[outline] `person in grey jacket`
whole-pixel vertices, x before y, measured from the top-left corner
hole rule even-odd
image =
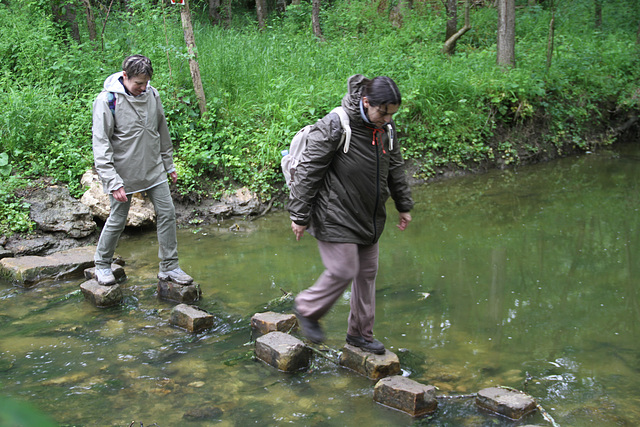
[[[411,220],[410,211],[414,204],[404,170],[404,164],[392,117],[400,109],[401,97],[398,87],[391,78],[382,75],[370,80],[361,75],[354,75],[348,79],[348,92],[342,100],[342,106],[349,116],[351,137],[348,153],[339,148],[343,131],[338,115],[332,112],[317,122],[310,130],[304,152],[290,184],[290,195],[287,207],[292,221],[291,226],[298,241],[306,231],[316,238],[325,270],[314,285],[298,294],[295,299],[294,310],[305,336],[312,342],[319,343],[326,339],[318,320],[326,314],[351,282],[352,288],[346,342],[371,353],[381,354],[385,352],[384,344],[373,338],[375,307],[375,280],[378,269],[378,241],[385,226],[386,216],[385,202],[391,196],[399,213],[399,229],[404,230]]]
[[[173,161],[173,147],[161,102],[157,91],[149,83],[153,73],[151,61],[143,55],[133,55],[123,60],[122,71],[107,77],[104,88],[94,101],[93,114],[92,138],[95,167],[102,183],[104,192],[110,196],[111,209],[100,236],[94,258],[97,282],[104,286],[117,283],[110,266],[118,240],[125,227],[132,194],[145,191],[153,203],[156,214],[160,264],[159,279],[173,281],[179,284],[189,284],[194,280],[180,268],[178,260],[175,211],[169,187],[168,176],[175,184],[177,176]]]

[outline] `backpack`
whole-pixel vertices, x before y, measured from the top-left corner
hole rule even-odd
[[[290,187],[293,176],[297,167],[301,160],[302,154],[306,148],[308,135],[311,129],[315,125],[307,125],[296,133],[290,144],[290,149],[282,151],[281,167],[287,186]],[[329,113],[337,113],[340,119],[343,131],[342,137],[338,147],[343,146],[344,153],[348,152],[351,135],[351,130],[349,122],[349,118],[345,110],[341,107],[336,107]]]

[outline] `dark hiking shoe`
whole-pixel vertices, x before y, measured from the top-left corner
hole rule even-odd
[[[385,350],[384,345],[379,341],[375,339],[371,341],[366,341],[363,337],[359,336],[354,336],[347,334],[346,340],[347,344],[357,347],[364,351],[376,354],[384,354]]]
[[[95,276],[97,281],[99,285],[106,286],[116,285],[116,279],[111,269],[109,268],[101,269],[95,268]]]
[[[305,317],[299,313],[295,307],[294,307],[293,311],[297,319],[299,325],[302,331],[303,335],[313,343],[318,344],[322,343],[324,341],[325,337],[321,327],[318,321]]]
[[[193,282],[193,278],[186,273],[179,267],[172,270],[164,272],[159,272],[157,278],[163,281],[171,281],[178,284],[183,285],[188,285]]]

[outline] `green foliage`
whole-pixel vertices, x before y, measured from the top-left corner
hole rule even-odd
[[[52,21],[48,1],[0,3],[0,100],[4,109],[0,122],[0,174],[5,180],[11,173],[34,177],[45,174],[69,185],[75,196],[80,194],[79,176],[91,165],[91,103],[108,75],[119,70],[123,57],[142,52],[154,62],[153,84],[160,92],[175,146],[180,191],[185,197],[220,196],[226,189],[244,184],[267,200],[281,191],[283,183],[279,168],[280,153],[300,127],[314,122],[340,103],[350,74],[387,75],[398,81],[404,100],[396,119],[406,157],[418,160],[423,169],[417,174],[427,179],[443,166],[470,167],[480,164],[514,164],[541,149],[534,142],[495,138],[498,131],[540,119],[546,124],[544,142],[561,152],[571,148],[590,149],[595,142],[587,134],[608,119],[603,110],[638,111],[639,49],[635,42],[640,5],[634,0],[604,1],[602,27],[595,27],[591,0],[571,0],[555,3],[556,35],[551,67],[547,70],[546,51],[551,11],[548,4],[518,7],[516,22],[516,68],[505,72],[495,66],[496,9],[489,7],[473,7],[471,14],[472,29],[458,41],[455,55],[448,57],[441,54],[446,16],[440,3],[418,2],[400,19],[393,15],[396,3],[356,0],[325,3],[320,15],[325,42],[318,41],[311,32],[310,2],[288,7],[284,14],[273,13],[264,32],[256,31],[254,12],[236,3],[232,28],[212,27],[206,17],[207,1],[191,2],[199,64],[210,113],[201,119],[191,81],[178,7],[156,6],[146,0],[130,0],[126,9],[112,8],[102,41],[77,45]],[[99,28],[106,15],[97,13]]]

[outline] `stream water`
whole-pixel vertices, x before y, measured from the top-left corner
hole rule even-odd
[[[376,337],[400,356],[404,376],[438,387],[440,395],[470,395],[486,387],[502,385],[527,391],[561,426],[640,426],[640,302],[638,284],[640,265],[640,148],[630,144],[606,151],[510,170],[447,180],[414,188],[414,220],[404,233],[396,229],[397,215],[390,204],[388,225],[382,239],[377,291]],[[437,413],[420,420],[373,402],[374,382],[336,365],[329,358],[315,357],[309,370],[294,374],[281,373],[254,358],[249,325],[250,315],[268,309],[290,313],[291,302],[274,303],[286,291],[296,293],[311,285],[323,269],[313,237],[307,236],[296,243],[285,212],[274,213],[253,222],[230,221],[207,227],[192,226],[179,231],[181,266],[201,284],[204,298],[197,304],[216,316],[214,329],[193,335],[169,325],[170,303],[156,299],[157,248],[154,232],[138,232],[123,237],[117,251],[126,261],[125,303],[114,309],[95,308],[77,292],[80,280],[48,283],[26,290],[0,281],[0,395],[14,402],[27,402],[62,425],[99,426],[159,425],[228,426],[262,425],[347,426],[476,426],[551,425],[537,412],[516,422],[477,409],[472,398],[440,399]],[[330,347],[339,350],[345,342],[348,292],[323,321]]]

